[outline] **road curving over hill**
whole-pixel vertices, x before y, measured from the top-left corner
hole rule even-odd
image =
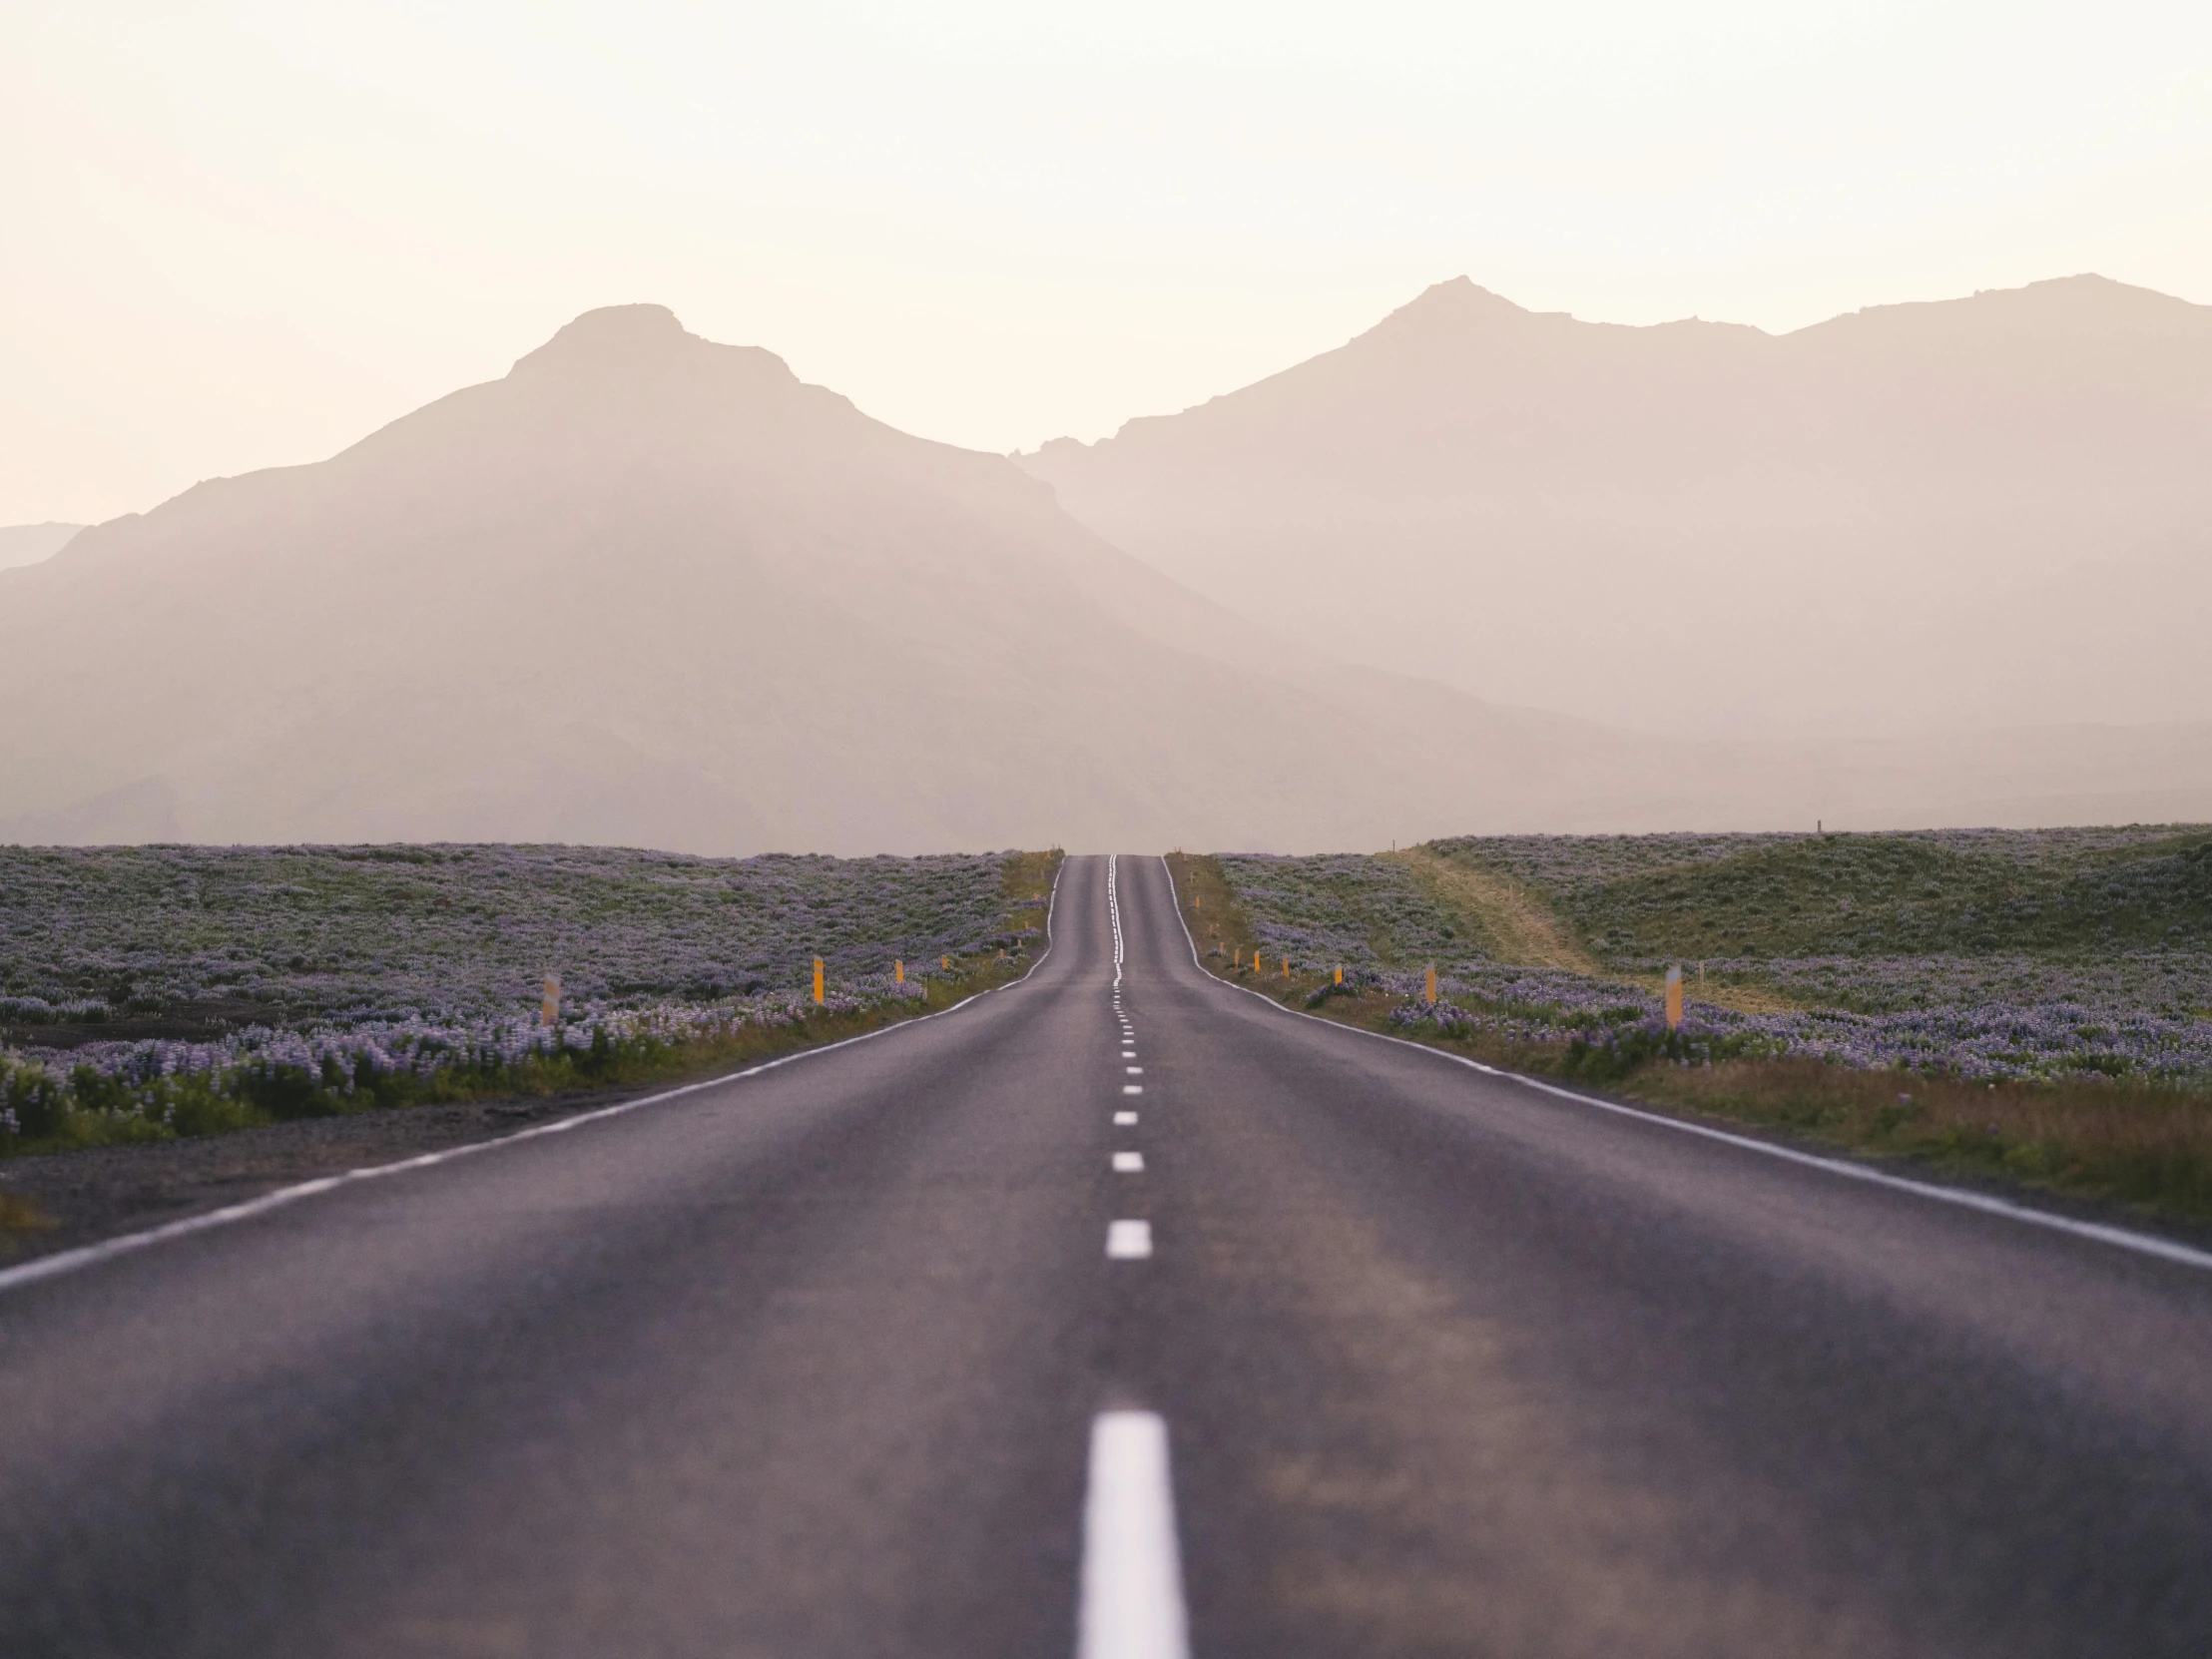
[[[2152,1655],[2212,1649],[2212,1271],[1675,1132],[1278,1010],[1198,970],[1157,859],[1072,859],[1059,886],[1052,949],[1027,980],[940,1018],[592,1122],[359,1182],[0,1291],[0,1647],[24,1655],[986,1655],[1121,1654]]]

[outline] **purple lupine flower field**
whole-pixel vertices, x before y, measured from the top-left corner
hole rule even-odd
[[[850,1013],[924,994],[941,958],[1027,952],[1039,941],[1043,910],[1018,907],[1005,879],[1010,854],[858,858],[771,855],[740,860],[567,846],[0,848],[0,1138],[21,1127],[24,1111],[91,1104],[166,1121],[188,1097],[226,1096],[279,1074],[312,1079],[338,1095],[397,1076],[426,1081],[455,1067],[494,1071],[535,1058],[792,1023],[812,1011],[812,961],[826,961],[826,1011]],[[539,1022],[546,973],[561,979],[560,1023]]]

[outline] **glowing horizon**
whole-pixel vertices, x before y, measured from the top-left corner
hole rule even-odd
[[[1527,307],[1635,324],[1694,314],[1784,331],[1873,303],[1943,298],[2088,271],[2197,301],[2212,299],[2212,115],[2198,93],[2212,57],[2212,16],[2185,9],[1859,8],[1846,18],[1710,4],[1657,17],[1618,3],[1547,9],[1139,7],[1069,18],[987,3],[918,15],[874,3],[747,13],[676,4],[382,8],[222,0],[185,15],[143,4],[0,21],[0,192],[12,246],[0,281],[15,326],[0,336],[0,525],[146,509],[199,478],[320,458],[453,387],[496,377],[575,314],[606,302],[665,302],[704,337],[762,345],[905,431],[999,451],[1189,406],[1338,345],[1435,281],[1461,274]]]

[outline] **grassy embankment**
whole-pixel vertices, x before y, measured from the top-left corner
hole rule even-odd
[[[1854,962],[1892,962],[1913,950],[2032,951],[2054,960],[2090,961],[2129,948],[2198,949],[2212,930],[2212,838],[2197,830],[2027,861],[1879,836],[1796,837],[1589,874],[1545,870],[1536,842],[1440,842],[1393,856],[1488,959],[1649,987],[1654,957],[1689,963],[1693,996],[1755,1015],[1813,1006],[1896,1005],[1897,983],[1854,985]],[[1303,1009],[1526,1072],[1578,1079],[1674,1112],[1765,1127],[1860,1153],[1916,1159],[1950,1174],[1998,1177],[2196,1223],[2212,1220],[2212,1092],[2199,1083],[2085,1075],[1990,1083],[1938,1072],[1859,1069],[1813,1059],[1739,1058],[1686,1067],[1659,1056],[1390,1025],[1404,997],[1374,988],[1342,995],[1324,973],[1284,975],[1279,957],[1252,971],[1257,931],[1214,858],[1171,858],[1185,911],[1211,970]],[[1421,967],[1381,926],[1368,939],[1384,967]],[[1782,972],[1786,963],[1825,957],[1816,982]],[[1699,959],[1716,964],[1701,985]]]
[[[283,1121],[375,1110],[520,1098],[579,1097],[578,1105],[603,1092],[697,1079],[803,1049],[819,1047],[945,1008],[1027,972],[1033,958],[1018,940],[1014,946],[952,955],[949,970],[930,962],[908,980],[922,995],[877,999],[860,1008],[803,1008],[797,1019],[712,1025],[684,1039],[597,1040],[588,1048],[440,1068],[425,1077],[409,1071],[376,1072],[364,1067],[345,1078],[276,1065],[219,1076],[164,1079],[163,1117],[149,1116],[141,1088],[81,1068],[31,1090],[19,1076],[4,1078],[21,1132],[0,1137],[0,1155],[32,1154],[229,1132]],[[1001,919],[1009,935],[1033,929],[1041,942],[1051,884],[1062,853],[1021,852],[1007,858],[1001,874]],[[0,1232],[43,1225],[36,1209],[0,1194]],[[897,946],[886,942],[885,967]]]

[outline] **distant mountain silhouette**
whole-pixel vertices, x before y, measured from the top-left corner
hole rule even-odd
[[[55,522],[32,525],[0,527],[0,570],[40,562],[58,552],[82,529],[81,525]]]
[[[1629,328],[1528,311],[1461,278],[1438,284],[1348,345],[1178,415],[1140,419],[1093,446],[1060,439],[1023,461],[1079,520],[1183,582],[1302,642],[1503,700],[1667,730],[1796,734],[2037,722],[2149,722],[2212,717],[2212,309],[2086,275],[1952,301],[1873,307],[1785,335],[1700,320]]]
[[[2181,816],[2194,801],[2159,792],[2212,741],[2196,729],[2093,748],[2051,786],[2048,768],[2000,745],[1936,767],[1887,750],[1786,757],[1760,748],[1660,743],[1295,652],[1082,529],[1010,461],[913,438],[874,421],[763,350],[705,342],[656,305],[587,312],[498,381],[454,392],[321,463],[205,482],[153,511],[88,529],[57,556],[0,578],[0,839],[250,841],[458,838],[618,842],[711,852],[899,850],[1020,844],[1360,847],[1459,830],[1796,824],[1820,814],[1929,817]],[[1339,572],[1348,590],[1375,570],[1352,559]],[[1417,584],[1399,584],[1409,613],[1428,604]]]
[[[1437,769],[1433,741],[1410,729],[1429,694],[1368,674],[1329,679],[1079,527],[1010,462],[896,433],[758,349],[706,343],[655,305],[588,312],[498,381],[448,395],[325,462],[204,483],[150,513],[96,527],[50,561],[0,579],[0,835],[34,839],[509,838],[620,841],[713,851],[897,849],[1023,842],[1377,838],[1425,801],[1441,830],[1499,791],[1473,766]],[[1458,704],[1448,751],[1494,760],[1517,746],[1538,759],[1530,783],[1553,790],[1539,759],[1576,727]]]

